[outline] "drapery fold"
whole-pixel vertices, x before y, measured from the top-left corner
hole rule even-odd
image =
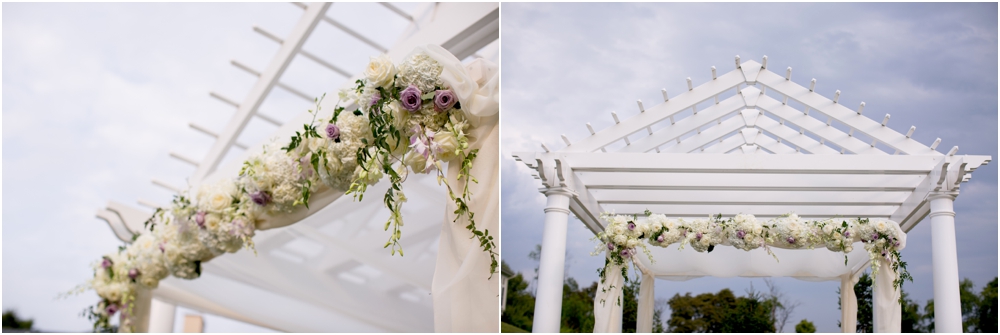
[[[499,332],[499,274],[490,274],[490,257],[466,228],[469,223],[466,217],[455,218],[456,205],[449,199],[446,208],[445,221],[442,226],[431,292],[433,301],[435,332]],[[479,150],[470,174],[479,181],[468,186],[472,195],[468,205],[474,216],[477,229],[488,230],[499,245],[499,68],[496,64],[479,58],[465,66],[453,55],[439,46],[428,45],[418,48],[413,52],[422,52],[433,58],[444,67],[441,78],[454,91],[471,126],[469,134],[469,148]],[[459,197],[466,184],[457,178],[461,168],[460,160],[449,163],[446,173],[447,181]]]
[[[595,320],[593,333],[620,333],[622,330],[623,296],[624,278],[622,275],[622,266],[612,265],[607,267],[604,278],[599,284],[594,301],[594,314]],[[612,260],[608,259],[606,261],[610,262]]]
[[[854,286],[859,279],[855,276],[848,274],[849,275],[844,275],[841,281],[841,309],[842,313],[841,320],[841,333],[855,333],[857,326],[857,311],[858,307],[856,295],[854,291]]]
[[[640,261],[633,262],[642,274],[640,285],[638,300],[638,309],[636,331],[639,333],[651,333],[653,330],[653,319],[655,299],[654,288],[655,290],[655,278],[650,270],[645,267]]]

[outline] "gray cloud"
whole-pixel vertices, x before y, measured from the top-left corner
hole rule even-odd
[[[733,56],[759,61],[767,54],[771,69],[793,68],[793,81],[804,85],[817,77],[817,91],[828,96],[841,89],[841,103],[851,107],[866,102],[865,113],[875,118],[891,113],[890,128],[903,133],[912,125],[918,127],[913,139],[928,145],[940,136],[939,152],[959,145],[961,153],[997,156],[997,4],[641,4],[506,4],[502,4],[503,114],[502,153],[540,150],[539,142],[557,150],[563,146],[559,133],[575,141],[590,135],[583,123],[590,122],[597,131],[613,124],[609,112],[616,111],[623,120],[639,113],[634,101],[641,98],[649,107],[662,100],[659,90],[664,87],[672,96],[686,90],[685,78],[690,76],[696,85],[710,80],[710,66],[716,66],[721,74],[734,69]],[[956,202],[960,276],[981,285],[997,275],[997,174],[996,163],[978,169]],[[541,240],[544,201],[523,165],[511,169],[512,160],[503,164],[503,257],[517,270],[533,270],[535,266],[525,255]],[[776,282],[803,303],[793,318],[815,321],[820,331],[837,331],[836,283],[809,283],[785,278]],[[916,281],[905,286],[911,297],[922,303],[933,297],[931,272],[929,220],[925,220],[910,233],[904,256]],[[590,231],[571,219],[569,236],[579,246],[569,246],[574,261],[569,274],[581,282],[594,281],[600,261],[591,262]],[[674,293],[715,291],[728,286],[738,293],[753,283],[755,288],[763,287],[761,280],[705,278],[684,282],[658,282],[657,297],[666,298]],[[533,198],[531,204],[508,208],[510,198]]]

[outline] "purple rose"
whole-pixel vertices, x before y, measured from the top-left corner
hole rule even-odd
[[[687,230],[685,229],[681,231],[682,235],[682,236],[686,237],[687,233]]]
[[[451,90],[436,90],[434,100],[435,110],[439,112],[445,111],[451,108],[455,105],[456,101],[454,94]]]
[[[265,206],[270,202],[271,198],[269,194],[265,191],[258,191],[250,194],[251,200],[256,204],[261,206]]]
[[[101,267],[105,269],[110,268],[113,264],[113,262],[107,257],[103,257],[102,260]]]
[[[872,239],[873,241],[878,239],[878,235],[879,234],[875,233],[873,234],[872,235]]]
[[[625,249],[623,249],[620,253],[622,257],[628,258],[629,256],[630,258],[630,254],[629,250]]]
[[[135,279],[140,275],[140,271],[138,269],[132,268],[134,269],[129,270],[128,275],[129,278],[134,280]]]
[[[609,243],[608,241],[607,246],[609,250],[614,250],[614,244],[610,242]]]
[[[381,99],[381,95],[380,92],[375,92],[372,96],[370,101],[369,106],[373,106],[377,104]]]
[[[161,252],[161,253],[165,252],[165,243],[163,242],[162,241],[159,245],[159,249]]]
[[[629,221],[628,224],[628,229],[631,231],[635,229],[636,227],[635,223],[631,221]]]
[[[340,131],[339,127],[335,124],[331,123],[327,125],[326,130],[327,137],[333,140],[335,141],[333,142],[339,143],[340,141]]]
[[[845,231],[843,235],[844,235],[844,236],[849,238],[850,236],[850,231]]]
[[[788,237],[786,240],[788,244],[795,244],[795,240],[796,241],[794,237]]]
[[[743,230],[739,230],[737,233],[737,237],[741,239],[743,239],[745,235],[745,232]]]
[[[117,304],[111,303],[113,304],[109,304],[105,309],[105,310],[109,316],[113,315],[119,310],[119,306]]]
[[[422,102],[421,95],[421,91],[415,85],[411,84],[405,89],[400,93],[400,98],[403,108],[409,111],[414,112],[418,110],[421,106]]]
[[[202,211],[198,211],[195,217],[195,221],[200,228],[204,229],[206,227],[204,226],[205,220],[206,212]]]
[[[699,242],[702,239],[703,235],[701,232],[699,232],[696,234],[696,238]]]
[[[665,241],[664,235],[660,235],[657,237],[657,241],[661,243]]]

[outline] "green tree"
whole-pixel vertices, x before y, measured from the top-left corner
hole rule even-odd
[[[573,278],[567,278],[564,284],[563,293],[561,332],[569,332],[586,333],[593,332],[594,324],[594,299],[599,285],[595,282],[589,286],[581,288]]]
[[[715,294],[705,293],[692,297],[689,292],[683,296],[676,294],[667,302],[671,310],[671,315],[667,322],[667,331],[674,332],[775,332],[774,320],[772,316],[773,304],[772,300],[751,289],[746,297],[737,297],[728,289],[724,289]]]
[[[873,333],[873,327],[872,286],[872,280],[867,272],[861,275],[858,282],[854,286],[854,290],[857,301],[857,322],[856,331],[860,333]],[[840,294],[841,294],[839,287],[837,290],[838,296],[837,302],[838,304],[838,310],[842,310]],[[841,319],[838,323],[838,327],[841,327]]]
[[[508,288],[506,306],[501,317],[502,321],[525,330],[531,330],[532,326],[535,298],[528,290],[528,283],[520,273],[508,280]]]
[[[750,332],[754,333],[775,332],[775,321],[772,313],[774,302],[755,291],[751,288],[746,297],[738,297],[735,309],[729,310],[722,326],[722,332]]]
[[[815,325],[811,322],[806,319],[802,319],[795,327],[795,332],[798,333],[815,333],[816,331]]]
[[[2,329],[11,329],[26,330],[31,331],[33,324],[33,319],[22,319],[17,316],[16,311],[12,310],[5,310],[2,315]]]
[[[984,333],[998,333],[998,327],[997,307],[998,299],[998,278],[996,277],[991,281],[985,285],[980,295],[980,303],[977,309],[977,316],[978,322],[975,326],[976,331]]]

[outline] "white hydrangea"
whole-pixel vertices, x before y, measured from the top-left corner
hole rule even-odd
[[[396,86],[404,88],[411,84],[416,85],[422,92],[426,93],[432,91],[437,87],[445,86],[440,78],[443,68],[437,61],[423,53],[417,53],[404,60],[398,67],[398,76],[396,82]]]

